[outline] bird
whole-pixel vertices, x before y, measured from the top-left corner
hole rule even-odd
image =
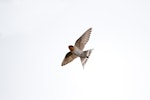
[[[86,30],[76,41],[74,45],[73,47],[73,45],[69,45],[68,47],[70,51],[66,54],[62,62],[61,66],[63,66],[71,62],[78,57],[80,57],[80,59],[84,70],[84,66],[89,58],[90,55],[93,49],[91,49],[83,51],[84,48],[86,44],[89,40],[92,29],[93,28],[90,28]]]

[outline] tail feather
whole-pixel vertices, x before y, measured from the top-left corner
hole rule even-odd
[[[84,70],[84,65],[85,65],[93,49],[89,49],[91,50],[87,50],[82,53],[86,56],[84,57],[80,57],[80,59]]]

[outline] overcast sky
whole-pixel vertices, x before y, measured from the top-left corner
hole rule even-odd
[[[0,0],[0,100],[150,100],[150,0],[73,0],[4,0]],[[92,53],[83,70],[79,57],[72,62],[63,67],[61,65],[63,58],[68,51],[68,45],[73,45],[78,38],[91,26],[93,29],[90,39],[85,48],[85,50],[94,48]]]

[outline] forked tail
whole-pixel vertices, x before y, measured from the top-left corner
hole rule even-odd
[[[86,56],[84,57],[80,57],[80,59],[84,70],[84,65],[85,65],[93,49],[89,49],[91,50],[87,50],[82,53]]]

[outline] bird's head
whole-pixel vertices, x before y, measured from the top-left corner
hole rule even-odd
[[[73,51],[74,49],[75,48],[71,45],[68,46],[68,47],[70,51]]]

